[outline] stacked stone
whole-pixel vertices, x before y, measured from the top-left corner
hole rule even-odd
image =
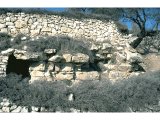
[[[85,19],[81,20],[63,17],[55,15],[41,15],[18,13],[19,14],[8,13],[0,16],[0,32],[6,32],[14,36],[20,33],[33,37],[41,36],[46,35],[53,36],[62,35],[66,35],[72,38],[80,38],[92,40],[91,42],[94,43],[90,49],[95,55],[95,60],[98,64],[102,64],[104,70],[102,70],[102,74],[106,76],[110,79],[121,79],[126,78],[130,76],[131,72],[134,72],[133,68],[138,70],[138,66],[142,63],[142,58],[140,54],[138,54],[130,45],[138,38],[132,37],[134,36],[128,35],[124,36],[119,33],[117,27],[113,21],[107,21],[103,22],[99,20],[93,19]],[[91,80],[94,79],[99,79],[99,73],[96,71],[85,71],[81,70],[81,66],[85,64],[88,65],[90,61],[88,56],[80,53],[76,55],[66,54],[60,56],[56,54],[56,50],[47,50],[42,54],[29,53],[24,50],[14,50],[10,49],[7,51],[3,51],[3,56],[9,56],[9,54],[13,53],[17,60],[18,59],[37,61],[37,63],[31,66],[30,69],[31,79],[37,79],[58,80],[75,80],[75,79],[79,80],[83,80],[87,78]],[[7,64],[2,62],[1,69],[2,67],[1,73],[5,75],[5,71],[6,67],[3,66]],[[48,63],[44,62],[45,59],[47,59]],[[6,52],[10,53],[7,55],[4,53]]]
[[[6,75],[6,69],[8,60],[8,56],[6,56],[0,55],[0,77],[5,77]]]
[[[93,44],[90,50],[94,52],[96,57],[95,59],[98,63],[99,66],[102,72],[101,75],[101,79],[107,79],[107,78],[111,80],[124,79],[128,78],[132,75],[136,75],[140,73],[138,72],[143,72],[139,70],[140,69],[138,68],[143,66],[143,61],[142,57],[136,50],[132,48],[130,44],[135,40],[138,38],[133,37],[129,35],[130,36],[124,36],[121,40],[117,41],[117,44],[113,44],[112,42],[108,42],[98,43]],[[122,43],[119,41],[123,41]]]
[[[88,39],[99,42],[110,41],[114,44],[116,45],[119,39],[120,40],[121,39],[121,35],[118,31],[117,27],[113,21],[109,21],[103,22],[99,20],[93,19],[85,19],[81,20],[63,17],[55,15],[39,15],[31,14],[19,13],[15,14],[11,13],[6,13],[8,14],[2,15],[0,17],[0,32],[4,32],[12,35],[15,36],[18,34],[23,34],[34,37],[35,36],[42,36],[47,35],[51,36],[62,35],[66,35],[73,38],[86,39]]]
[[[55,51],[51,49],[46,49],[45,52],[45,54],[56,54],[48,58],[48,63],[40,62],[35,65],[33,65],[29,68],[31,76],[31,81],[40,80],[44,79],[47,80],[99,80],[99,75],[97,71],[92,71],[84,72],[81,70],[81,66],[84,64],[89,64],[89,56],[85,54],[79,53],[78,53],[74,55],[68,54],[64,54],[61,56],[54,53],[46,53],[49,51]]]

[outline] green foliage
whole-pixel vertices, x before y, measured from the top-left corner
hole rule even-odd
[[[86,81],[81,83],[76,86],[73,87],[73,91],[75,95],[75,98],[74,107],[83,111],[113,112],[123,112],[128,111],[129,107],[132,111],[140,112],[140,111],[144,112],[148,110],[147,106],[157,105],[159,100],[160,90],[160,71],[156,72],[153,72],[142,75],[125,80],[119,81],[112,84],[108,81],[101,81],[97,82],[93,81]]]
[[[123,103],[116,98],[116,95],[113,94],[114,87],[111,83],[110,81],[83,81],[85,82],[80,82],[78,85],[73,87],[73,92],[75,95],[75,99],[74,106],[76,109],[80,109],[82,111],[86,111],[86,112],[90,111],[95,112],[123,112],[125,111]]]
[[[11,45],[10,44],[10,40],[11,36],[5,33],[0,33],[0,51],[4,50],[10,47]]]
[[[125,101],[126,104],[131,107],[133,111],[141,111],[141,109],[145,109],[146,106],[150,105],[154,105],[158,104],[159,98],[158,98],[160,94],[160,71],[156,71],[158,72],[145,73],[144,75],[139,75],[141,76],[131,78],[127,80],[122,81],[116,84],[117,91],[117,95],[122,96]]]
[[[25,106],[31,106],[44,107],[52,112],[56,111],[58,107],[62,109],[62,111],[67,112],[71,108],[79,109],[82,112],[125,112],[129,111],[140,112],[144,112],[148,111],[148,106],[158,105],[160,93],[160,71],[156,71],[158,72],[154,72],[143,74],[137,77],[130,78],[130,79],[118,81],[114,83],[108,80],[94,81],[93,80],[89,81],[82,81],[69,87],[62,81],[55,81],[51,82],[45,81],[36,81],[30,85],[27,78],[23,79],[19,76],[14,74],[10,74],[5,78],[0,78],[0,96],[7,98],[11,101],[18,105]],[[74,93],[74,101],[68,101],[68,96],[70,93]]]
[[[22,78],[21,76],[14,74],[10,74],[5,78],[1,78],[0,81],[0,96],[6,98],[7,98],[14,103],[18,105],[25,106],[38,106],[44,107],[51,110],[53,113],[58,106],[64,110],[69,106],[67,99],[67,89],[66,84],[65,84],[61,82],[49,82],[45,81],[35,82],[29,85],[28,83],[28,79],[27,78],[23,79]]]
[[[128,34],[129,32],[129,31],[127,26],[119,22],[115,22],[119,31],[120,32],[124,34]]]
[[[90,56],[91,60],[93,60],[93,55],[91,51],[89,49],[90,44],[89,43],[82,40],[74,40],[68,37],[47,37],[45,38],[40,38],[37,40],[33,41],[29,41],[16,46],[15,47],[15,48],[22,49],[22,48],[24,45],[28,46],[28,47],[27,51],[34,52],[42,52],[46,49],[56,49],[58,54],[67,53],[73,54],[78,53],[82,53],[86,54]]]
[[[19,34],[15,37],[14,38],[12,42],[11,40],[11,46],[13,46],[21,44],[21,38],[25,36],[26,35],[20,34]]]
[[[52,112],[55,111],[56,108],[59,107],[64,110],[68,107],[69,107],[69,101],[67,99],[67,89],[65,84],[61,82],[55,82],[39,81],[41,82],[36,82],[30,85],[29,88],[29,93],[26,97],[25,95],[25,100],[22,104],[26,105],[35,106],[39,106],[52,109]]]

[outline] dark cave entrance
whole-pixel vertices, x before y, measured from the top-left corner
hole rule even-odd
[[[29,66],[31,62],[28,60],[24,60],[16,59],[14,55],[13,54],[9,56],[7,67],[6,72],[6,74],[13,73],[15,73],[19,75],[22,75],[23,78],[30,77],[29,70]]]

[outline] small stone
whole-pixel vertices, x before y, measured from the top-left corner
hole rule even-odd
[[[56,49],[46,49],[45,48],[44,53],[49,54],[55,54],[56,53]]]
[[[37,112],[40,110],[38,107],[33,106],[31,107],[32,111]]]
[[[12,48],[10,48],[1,52],[2,55],[11,55],[15,50]]]
[[[104,50],[108,49],[112,47],[112,45],[108,43],[103,43],[102,48],[102,50]]]
[[[46,28],[42,28],[42,30],[40,31],[45,32],[52,32],[52,29],[48,27]]]
[[[5,102],[4,102],[3,106],[5,107],[9,107],[11,105],[9,101]]]
[[[95,55],[97,60],[104,60],[106,58],[104,56],[100,54],[97,54]]]
[[[69,93],[68,99],[69,101],[73,101],[74,100],[74,96],[72,92],[70,95]]]
[[[10,112],[17,113],[21,112],[22,107],[20,106],[17,107],[17,108]]]
[[[99,80],[99,73],[97,71],[94,71],[90,72],[76,72],[76,80]]]
[[[28,34],[29,33],[29,29],[27,28],[21,28],[20,31],[22,34]]]
[[[65,62],[71,62],[72,60],[72,55],[70,54],[63,54],[63,58],[65,59]]]
[[[8,33],[8,29],[6,28],[2,28],[0,32],[4,33]]]
[[[10,112],[10,111],[9,107],[3,107],[2,110],[4,112]]]
[[[62,26],[61,31],[65,33],[70,33],[72,29],[71,28],[63,27]]]
[[[5,24],[0,24],[0,29],[3,28],[7,27],[6,26]]]
[[[74,108],[70,108],[70,111],[74,113],[79,113],[81,111],[79,110]]]
[[[41,107],[40,110],[40,112],[46,112],[48,111],[44,108],[46,107]]]
[[[73,72],[60,72],[56,74],[55,79],[58,80],[73,80]]]
[[[98,51],[100,49],[94,44],[93,43],[90,49],[92,51]]]
[[[17,34],[17,29],[14,28],[10,30],[11,34]]]
[[[85,63],[89,62],[89,56],[85,54],[79,53],[75,54],[77,55],[72,56],[72,62],[77,63]]]
[[[117,51],[118,49],[119,51],[125,49],[122,47],[117,47]]]
[[[33,64],[33,65],[29,67],[29,71],[45,71],[45,63],[39,63],[37,64]]]
[[[8,102],[9,100],[5,98],[4,97],[3,102]]]
[[[27,113],[28,112],[28,108],[27,107],[23,107],[21,110],[22,113]]]
[[[6,22],[6,25],[9,26],[14,26],[14,23],[12,22]]]
[[[36,29],[34,30],[30,30],[31,36],[36,36],[40,34],[40,29]],[[33,40],[34,42],[34,39]]]
[[[72,72],[73,70],[73,65],[69,63],[67,64],[62,65],[61,70],[63,72]]]
[[[15,104],[11,106],[10,109],[11,111],[16,109],[17,108],[17,104],[16,106]]]
[[[23,47],[23,50],[27,50],[28,48],[25,44]]]
[[[31,77],[44,77],[45,75],[44,76],[45,72],[39,71],[33,71],[31,72],[30,73]]]
[[[4,104],[4,102],[2,102],[1,101],[0,106],[3,106]]]
[[[63,59],[63,57],[58,55],[54,55],[56,56],[53,56],[50,58],[49,59],[50,62],[61,62]]]
[[[27,26],[27,22],[21,20],[17,20],[15,23],[15,27],[18,28],[23,28]]]

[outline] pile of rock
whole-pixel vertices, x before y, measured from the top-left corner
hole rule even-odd
[[[100,80],[102,76],[103,76],[112,80],[128,78],[131,74],[132,76],[134,72],[141,71],[140,68],[143,61],[142,56],[134,49],[127,43],[125,45],[121,43],[114,45],[108,42],[105,42],[101,43],[93,43],[89,50],[94,54],[94,58],[91,62],[91,58],[87,54],[79,53],[69,54],[71,53],[62,53],[62,55],[57,54],[57,50],[55,49],[45,49],[42,53],[36,52],[29,52],[25,50],[21,50],[10,48],[1,52],[2,59],[3,57],[1,64],[1,70],[2,68],[1,74],[6,74],[7,61],[10,55],[14,55],[14,57],[18,60],[26,60],[31,62],[29,68],[29,72],[31,77],[31,81],[38,80],[64,80]],[[98,69],[91,69],[91,64],[100,68],[99,72]]]
[[[62,35],[66,35],[73,38],[80,38],[91,39],[95,41],[102,41],[100,42],[106,41],[112,39],[117,39],[118,41],[119,35],[120,35],[116,26],[114,22],[106,20],[105,22],[95,19],[85,19],[81,20],[72,18],[68,18],[56,15],[42,15],[34,14],[16,13],[18,14],[10,13],[6,13],[8,14],[0,15],[0,32],[4,32],[10,34],[14,36],[20,34],[24,34],[30,36],[42,36],[47,35],[51,36]]]

